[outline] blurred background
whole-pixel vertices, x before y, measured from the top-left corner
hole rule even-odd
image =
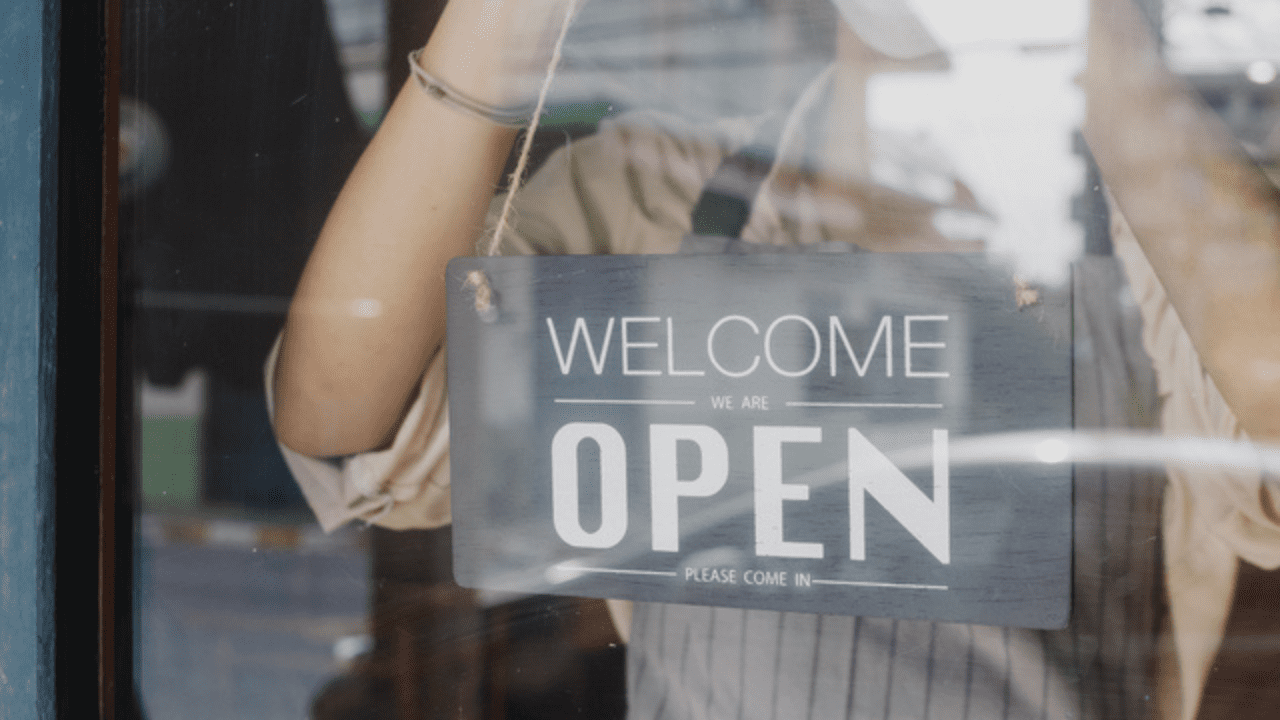
[[[126,268],[121,297],[136,374],[136,466],[139,510],[136,654],[144,709],[151,719],[429,717],[448,708],[450,717],[621,717],[623,654],[598,603],[566,599],[482,597],[451,585],[448,531],[393,533],[356,525],[326,536],[318,529],[277,450],[267,421],[261,370],[306,257],[340,185],[407,74],[405,55],[427,39],[443,0],[321,0],[231,1],[125,0],[121,117],[120,240]],[[936,47],[867,68],[861,108],[867,174],[878,184],[933,201],[963,184],[983,220],[973,232],[1022,276],[1052,287],[1065,282],[1071,261],[1085,253],[1108,254],[1107,222],[1096,173],[1077,134],[1084,104],[1074,80],[1084,66],[1084,0],[1042,2],[917,0],[910,6]],[[835,10],[824,0],[591,0],[576,20],[535,146],[535,161],[625,109],[652,108],[701,120],[779,112],[792,104],[833,53]],[[1280,5],[1270,0],[1144,0],[1143,7],[1163,36],[1166,60],[1226,122],[1247,152],[1275,178],[1280,154]],[[938,225],[967,219],[938,215]]]

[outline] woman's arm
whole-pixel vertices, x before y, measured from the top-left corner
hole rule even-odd
[[[347,454],[377,448],[391,437],[429,359],[441,344],[445,330],[445,265],[452,257],[471,254],[515,132],[462,112],[425,94],[412,78],[400,92],[337,199],[308,262],[288,313],[276,374],[276,433],[281,442],[305,455],[319,456]],[[529,99],[505,81],[516,58],[533,59],[539,38],[516,29],[556,20],[565,6],[556,0],[473,0],[449,3],[418,62],[462,94],[496,106],[508,106]]]
[[[1093,0],[1088,69],[1085,78],[1088,106],[1085,133],[1106,183],[1162,283],[1206,369],[1243,428],[1255,440],[1280,443],[1280,197],[1261,172],[1247,159],[1216,117],[1191,96],[1185,84],[1163,67],[1153,38],[1130,0]]]

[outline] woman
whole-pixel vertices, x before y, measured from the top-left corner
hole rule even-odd
[[[1075,599],[1071,627],[1059,632],[646,604],[638,607],[629,659],[631,712],[636,717],[1192,717],[1228,613],[1237,557],[1268,568],[1280,565],[1279,507],[1261,473],[1197,475],[1174,467],[1161,524],[1159,482],[1133,477],[1120,489],[1077,498]],[[492,192],[516,133],[484,115],[528,104],[532,93],[507,81],[513,68],[540,67],[550,48],[518,28],[555,28],[566,8],[558,1],[480,3],[451,3],[416,62],[454,97],[474,99],[482,109],[468,112],[410,83],[401,91],[335,205],[296,293],[274,367],[274,423],[283,446],[311,457],[354,455],[341,476],[290,456],[304,489],[326,528],[358,516],[395,528],[447,523],[448,441],[444,394],[444,265],[453,256],[471,254],[484,230]],[[1143,309],[1147,343],[1160,375],[1166,431],[1275,442],[1280,434],[1280,239],[1274,195],[1160,68],[1150,35],[1128,1],[1095,4],[1090,40],[1088,137],[1118,205],[1116,240]],[[649,117],[620,121],[550,162],[521,193],[515,227],[503,234],[503,252],[674,252],[692,224],[690,215],[706,180],[755,133]],[[873,224],[876,205],[856,201],[853,216],[801,210],[849,204],[843,173],[856,172],[856,159],[829,173],[789,172],[781,161],[740,232],[747,241],[786,244],[833,238],[872,250],[935,250],[953,247],[918,217]],[[843,2],[833,88],[858,75],[875,48],[874,16],[861,3]],[[1174,648],[1152,675],[1161,611],[1153,543],[1162,526]],[[672,652],[663,638],[711,638]],[[745,649],[769,648],[762,661],[747,663]],[[1134,540],[1118,544],[1110,537],[1121,524]]]

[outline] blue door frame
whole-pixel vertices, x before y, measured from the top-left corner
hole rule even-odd
[[[114,399],[115,262],[113,234],[113,196],[103,194],[103,178],[114,177],[114,112],[108,111],[115,76],[107,59],[118,54],[118,10],[115,0],[63,4],[60,0],[9,0],[0,3],[0,720],[129,716],[115,711],[120,679],[129,695],[130,602],[116,612],[115,536],[123,531],[127,553],[129,524],[115,528],[113,423],[118,411]]]
[[[43,0],[12,0],[0,6],[0,136],[0,719],[11,720],[54,717],[54,620],[52,483],[53,459],[52,404],[55,390],[53,367],[55,294],[51,263],[55,237],[56,159],[56,8]]]

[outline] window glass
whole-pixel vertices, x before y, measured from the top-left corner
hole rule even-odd
[[[119,220],[136,408],[138,694],[149,717],[1075,718],[1265,718],[1279,689],[1271,608],[1280,589],[1280,507],[1275,503],[1280,382],[1280,244],[1275,179],[1280,147],[1280,13],[1268,0],[1058,0],[1034,4],[987,0],[481,0],[288,0],[267,4],[127,0],[124,13]]]

